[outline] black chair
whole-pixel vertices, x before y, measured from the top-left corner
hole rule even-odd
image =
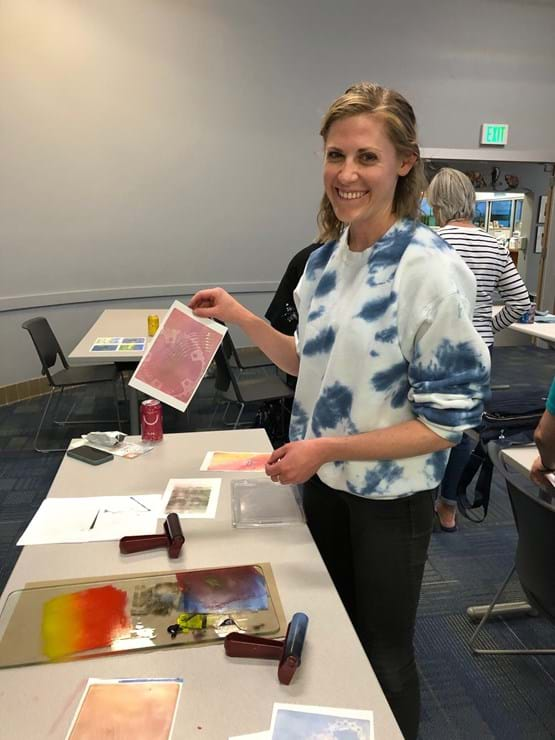
[[[50,393],[34,438],[35,451],[44,452],[65,451],[65,448],[42,448],[38,446],[40,434],[50,406],[54,392],[59,390],[57,403],[55,405],[57,410],[65,388],[101,383],[112,383],[117,424],[121,430],[121,422],[119,414],[117,390],[117,379],[121,378],[125,397],[125,386],[122,377],[114,364],[92,365],[70,367],[62,350],[46,318],[42,317],[36,317],[23,323],[21,327],[28,331],[39,356],[42,367],[42,375],[46,376],[51,387]],[[61,424],[84,423],[98,423],[103,420],[96,419],[85,422],[68,422],[73,406],[63,422],[54,422]],[[51,369],[57,364],[59,359],[64,368],[52,373]]]
[[[281,401],[283,416],[283,424],[288,413],[284,403],[285,399],[293,398],[294,391],[276,375],[266,375],[247,379],[233,369],[223,347],[223,342],[218,349],[214,359],[216,366],[215,388],[216,388],[216,401],[226,404],[223,420],[225,426],[228,409],[233,404],[238,404],[239,408],[236,418],[229,425],[235,429],[239,424],[245,407],[249,404],[255,404],[260,405],[265,402]],[[211,426],[212,426],[219,405],[215,405]]]
[[[531,485],[508,468],[502,458],[500,445],[490,442],[488,446],[488,452],[496,468],[504,476],[518,533],[518,540],[515,563],[492,601],[470,640],[472,651],[476,654],[499,655],[532,655],[555,654],[555,648],[514,649],[480,648],[475,647],[476,639],[490,616],[513,574],[516,571],[530,607],[555,625],[555,578],[554,573],[555,551],[555,506],[550,497],[537,490],[525,490]]]
[[[236,348],[228,330],[223,337],[222,344],[223,350],[228,359],[233,361],[235,367],[241,370],[248,370],[264,368],[273,368],[277,371],[277,366],[257,347],[253,346]],[[223,326],[227,326],[223,321],[217,320]]]

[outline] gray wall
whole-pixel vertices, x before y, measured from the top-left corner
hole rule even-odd
[[[555,36],[555,3],[506,0],[390,0],[386,2],[318,0],[3,0],[0,4],[0,330],[2,337],[0,386],[38,375],[37,360],[20,324],[29,315],[48,315],[68,352],[105,306],[132,305],[161,306],[204,285],[219,283],[239,293],[252,308],[262,313],[290,257],[315,236],[314,217],[321,191],[318,125],[327,104],[351,82],[369,78],[400,89],[415,104],[423,146],[476,150],[481,121],[510,123],[509,151],[553,151]]]

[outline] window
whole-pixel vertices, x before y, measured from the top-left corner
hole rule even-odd
[[[486,214],[487,204],[484,200],[476,203],[475,213],[473,220],[474,225],[480,228],[485,228],[486,222]]]
[[[495,200],[491,203],[490,222],[492,228],[496,228],[509,229],[511,225],[511,212],[512,200]]]
[[[420,208],[420,220],[425,224],[431,227],[436,226],[436,222],[434,217],[432,208],[424,196],[421,201]]]

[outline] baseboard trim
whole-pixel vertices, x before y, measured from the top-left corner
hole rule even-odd
[[[31,398],[44,395],[50,391],[50,386],[46,377],[42,377],[32,379],[18,382],[13,384],[0,387],[0,406],[7,405]]]

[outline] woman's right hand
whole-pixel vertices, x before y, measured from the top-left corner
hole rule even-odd
[[[555,486],[553,482],[553,472],[546,469],[543,465],[540,457],[538,456],[533,462],[530,473],[530,477],[535,484],[547,491],[552,491]]]
[[[228,323],[240,324],[240,322],[249,316],[250,312],[222,288],[210,288],[196,293],[189,302],[188,306],[196,316],[204,318],[213,318]]]

